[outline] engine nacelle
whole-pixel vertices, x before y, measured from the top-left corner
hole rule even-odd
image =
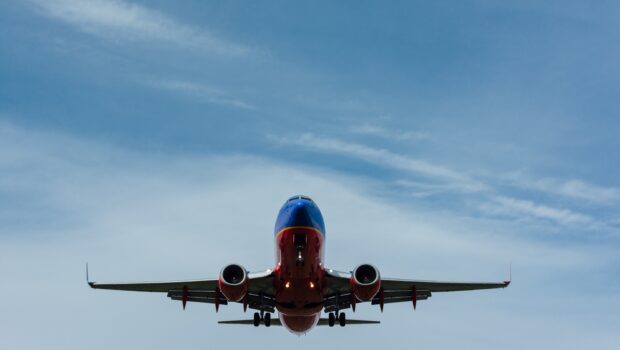
[[[223,268],[220,274],[218,282],[221,293],[230,301],[241,301],[246,295],[248,288],[248,281],[247,272],[243,266],[236,264],[230,264]]]
[[[350,282],[354,296],[360,301],[369,301],[378,293],[381,287],[381,281],[379,271],[374,266],[367,264],[362,264],[354,269]]]

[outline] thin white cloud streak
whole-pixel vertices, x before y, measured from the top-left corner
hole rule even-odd
[[[555,343],[560,337],[570,344],[599,339],[605,344],[617,343],[618,334],[596,324],[563,321],[583,318],[583,309],[564,307],[569,304],[582,305],[583,291],[574,288],[574,279],[592,287],[589,292],[605,292],[588,273],[607,266],[616,254],[600,247],[572,246],[555,247],[487,229],[479,221],[465,225],[442,216],[408,210],[366,195],[357,179],[254,157],[176,157],[136,153],[66,136],[0,124],[0,195],[11,189],[16,195],[11,203],[0,201],[0,210],[24,202],[26,212],[35,204],[41,207],[38,215],[61,208],[61,225],[51,225],[45,220],[29,221],[26,226],[3,224],[0,239],[0,274],[16,288],[0,288],[0,300],[20,300],[24,302],[1,304],[0,327],[11,330],[0,341],[3,347],[63,349],[147,347],[157,349],[194,346],[205,341],[216,346],[230,345],[228,339],[247,333],[234,344],[239,347],[268,347],[276,333],[300,349],[333,346],[378,346],[387,338],[398,342],[406,338],[403,327],[418,329],[417,343],[426,348],[437,344],[437,330],[460,332],[467,323],[466,336],[485,339],[478,349],[490,348],[515,333],[540,330],[536,337],[515,337],[505,348],[517,349]],[[185,312],[162,294],[94,291],[85,287],[83,262],[91,262],[91,277],[100,281],[214,277],[224,264],[237,261],[253,271],[273,265],[273,222],[278,208],[291,192],[312,195],[322,208],[328,227],[327,265],[346,270],[361,262],[376,263],[386,276],[473,279],[500,279],[511,259],[518,267],[513,285],[507,290],[437,295],[420,306],[412,318],[410,304],[389,306],[384,314],[368,304],[359,305],[356,315],[361,318],[380,318],[384,324],[378,327],[340,329],[342,337],[329,336],[334,329],[316,329],[301,341],[279,329],[272,330],[218,326],[215,320],[247,317],[239,305],[229,305],[216,314],[211,305],[190,304]],[[586,308],[605,324],[618,323],[617,304],[607,304],[608,299],[595,298]],[[462,345],[464,334],[457,337],[442,337],[441,346],[448,348]],[[563,303],[554,303],[556,288],[562,291]],[[571,279],[552,279],[557,272],[570,274]],[[541,307],[551,312],[540,315]],[[359,332],[372,335],[362,339]],[[559,321],[556,314],[565,313]]]
[[[205,29],[181,23],[158,11],[140,5],[118,0],[30,0],[36,5],[36,10],[49,18],[60,21],[72,26],[81,31],[116,41],[138,41],[168,43],[203,50],[217,54],[228,55],[246,55],[250,50],[246,47],[217,37]]]
[[[501,214],[516,217],[523,215],[540,219],[550,220],[565,225],[592,225],[595,221],[592,217],[566,209],[560,209],[538,204],[531,201],[499,196],[493,198],[493,202],[480,207],[486,212],[497,214]]]
[[[411,141],[424,140],[430,138],[429,134],[425,132],[415,131],[400,131],[390,130],[380,126],[374,125],[367,123],[363,123],[363,124],[352,126],[349,131],[355,134],[375,136],[391,140],[406,141]]]
[[[159,79],[161,80],[148,80],[144,82],[145,85],[154,88],[191,97],[201,101],[209,103],[229,106],[244,109],[254,110],[256,107],[238,98],[232,96],[226,92],[210,86],[189,81]]]
[[[459,191],[458,185],[444,184],[435,184],[425,183],[417,181],[403,180],[402,179],[395,181],[395,184],[400,187],[410,191],[409,195],[416,198],[424,198],[439,194],[451,192]]]
[[[591,203],[607,205],[616,205],[620,204],[620,189],[615,187],[607,187],[594,184],[578,179],[563,180],[550,178],[534,179],[523,174],[516,173],[507,175],[506,179],[518,187],[564,197],[577,200],[584,200]]]
[[[385,149],[373,148],[362,144],[347,142],[337,139],[316,136],[310,133],[305,133],[298,137],[277,137],[272,135],[268,136],[274,142],[283,144],[299,146],[310,150],[328,153],[344,155],[350,157],[359,159],[371,163],[409,172],[413,174],[447,182],[451,182],[455,189],[462,192],[475,192],[487,189],[486,185],[452,169],[420,160],[394,153]]]

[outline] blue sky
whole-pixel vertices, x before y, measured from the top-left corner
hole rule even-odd
[[[82,349],[137,346],[198,348],[208,344],[230,345],[233,336],[240,347],[272,344],[274,335],[297,347],[369,345],[412,343],[426,347],[515,348],[584,347],[613,348],[618,344],[620,247],[620,104],[620,46],[619,5],[614,1],[428,2],[207,2],[32,0],[0,3],[0,275],[13,288],[0,289],[0,326],[7,331],[0,339],[1,347]],[[83,285],[83,263],[90,260],[95,280],[146,280],[214,277],[225,263],[238,262],[255,271],[273,265],[272,227],[278,208],[287,197],[298,192],[312,196],[323,210],[328,232],[327,265],[345,271],[364,261],[377,265],[384,276],[460,280],[504,280],[512,261],[514,284],[507,290],[433,296],[414,313],[408,305],[388,307],[383,314],[369,306],[359,308],[358,317],[382,319],[380,327],[317,330],[299,339],[280,331],[218,327],[215,320],[241,317],[241,308],[232,306],[216,314],[206,305],[190,305],[186,312],[163,296],[91,291]]]

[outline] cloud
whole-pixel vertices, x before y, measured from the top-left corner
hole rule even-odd
[[[559,209],[543,205],[537,204],[531,201],[499,196],[493,198],[493,203],[482,207],[484,211],[492,213],[513,216],[517,217],[523,215],[540,219],[552,220],[563,225],[589,225],[593,224],[595,220],[590,216],[572,211],[567,209]]]
[[[432,196],[438,194],[450,192],[459,192],[459,185],[445,184],[433,184],[416,181],[413,181],[400,179],[400,180],[395,181],[395,184],[400,187],[412,191],[408,194],[415,198],[424,198]]]
[[[72,26],[81,31],[116,41],[135,41],[167,43],[204,50],[217,54],[228,55],[245,55],[250,51],[247,47],[219,38],[205,29],[181,23],[158,11],[140,5],[118,0],[30,0],[35,4],[38,11],[49,18],[60,21]]]
[[[488,348],[516,332],[536,332],[536,337],[515,337],[506,347],[517,349],[564,341],[568,344],[600,339],[606,344],[617,344],[617,333],[603,325],[616,325],[619,304],[591,270],[604,271],[617,255],[615,249],[571,243],[558,247],[488,228],[482,221],[464,222],[444,213],[433,213],[416,206],[413,211],[387,199],[376,198],[364,192],[365,184],[356,178],[249,155],[172,155],[137,152],[50,131],[28,129],[0,123],[0,214],[4,214],[0,234],[0,276],[14,287],[0,289],[0,299],[20,301],[1,305],[0,327],[13,330],[2,336],[3,347],[66,349],[152,348],[193,347],[199,342],[223,346],[236,338],[235,347],[269,347],[277,330],[217,326],[218,319],[247,318],[240,305],[229,305],[216,314],[211,305],[189,304],[187,311],[161,294],[88,290],[84,280],[84,261],[91,262],[91,278],[101,281],[159,280],[214,277],[225,263],[240,262],[252,271],[273,265],[273,222],[279,206],[292,192],[312,195],[324,212],[328,233],[327,265],[346,270],[361,262],[376,263],[384,276],[447,279],[495,280],[504,277],[508,261],[515,261],[514,283],[508,290],[436,294],[412,315],[410,304],[387,306],[385,314],[369,304],[359,304],[356,317],[382,319],[379,327],[337,329],[343,336],[332,337],[334,329],[318,328],[301,340],[280,332],[279,336],[301,349],[332,346],[379,346],[386,339],[402,339],[406,329],[416,328],[419,346],[431,347],[438,342],[437,333],[457,332],[458,337],[441,337],[442,347],[457,347],[465,336],[485,339],[479,348]],[[585,306],[582,289],[574,288],[574,280],[589,286],[588,293],[598,296]],[[597,322],[572,322],[595,314]],[[372,335],[369,339],[357,337],[362,331]],[[9,221],[6,209],[12,209]]]
[[[463,195],[462,199],[467,202],[482,202],[476,206],[480,212],[504,219],[509,218],[525,219],[529,224],[553,231],[557,231],[557,223],[567,228],[584,230],[612,235],[617,235],[618,231],[613,222],[577,211],[571,208],[558,208],[526,199],[513,199],[510,190],[500,186],[501,182],[488,177],[487,182],[482,182],[477,178],[444,166],[437,165],[423,160],[412,158],[380,148],[374,148],[363,144],[348,142],[338,139],[322,137],[308,133],[295,137],[283,137],[267,136],[275,143],[298,146],[313,151],[341,155],[361,160],[376,165],[407,172],[414,176],[414,179],[398,179],[393,184],[401,188],[401,192],[413,198],[423,199],[441,194],[452,194],[452,200],[456,199],[455,195]],[[596,193],[603,195],[608,199],[612,199],[613,191],[578,181],[567,181],[564,186],[559,186],[555,189],[547,189],[540,185],[539,192],[577,196],[586,196],[585,191],[592,188],[593,192],[588,194],[593,201],[602,199]],[[465,213],[464,208],[460,208],[461,214]]]
[[[210,86],[189,81],[177,80],[169,80],[161,79],[159,80],[149,80],[145,81],[145,85],[158,89],[188,96],[209,103],[230,106],[243,109],[256,109],[256,107],[230,95],[226,92]]]
[[[436,180],[439,180],[452,183],[454,189],[463,192],[474,192],[486,190],[486,185],[471,178],[464,174],[443,166],[433,164],[424,160],[417,159],[394,153],[385,149],[373,148],[362,144],[347,142],[337,139],[321,137],[310,133],[305,133],[298,137],[281,137],[269,136],[274,142],[302,147],[314,151],[343,155],[365,161],[371,163],[395,169],[402,170]]]
[[[523,174],[516,173],[507,175],[507,179],[519,187],[539,191],[545,193],[562,196],[568,198],[579,200],[584,200],[595,204],[614,205],[620,204],[620,189],[615,187],[606,187],[586,182],[582,180],[576,179],[565,180],[549,178],[534,179]]]
[[[429,134],[425,132],[415,131],[400,131],[390,130],[380,126],[374,125],[367,123],[362,124],[353,126],[350,129],[351,132],[356,134],[367,135],[375,136],[391,140],[408,141],[424,140],[429,138]]]

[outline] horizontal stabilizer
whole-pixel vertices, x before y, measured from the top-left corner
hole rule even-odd
[[[234,320],[218,321],[219,324],[225,324],[244,325],[254,325],[254,323],[253,319],[248,319],[246,320]],[[272,319],[270,325],[273,326],[281,326],[281,323],[279,319]]]
[[[347,319],[346,321],[346,325],[353,325],[374,324],[379,324],[380,322],[381,321],[371,320],[365,320]],[[330,321],[326,318],[321,318],[323,319],[320,319],[317,325],[318,326],[328,326]],[[338,325],[338,321],[336,321],[336,325]]]
[[[234,320],[218,321],[219,324],[225,324],[246,325],[254,325],[254,322],[251,318],[246,320]],[[346,319],[346,325],[352,325],[373,324],[379,324],[381,321],[371,320],[364,320]],[[328,326],[329,322],[327,318],[321,318],[316,326]],[[271,326],[282,326],[282,325],[279,319],[271,319]]]

